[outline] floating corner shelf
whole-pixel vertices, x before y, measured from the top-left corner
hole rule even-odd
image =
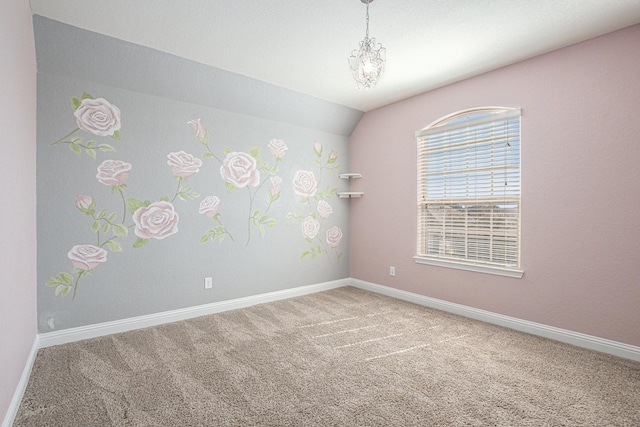
[[[337,193],[340,198],[358,198],[362,197],[364,193],[359,191],[349,191],[345,192],[339,192]],[[342,173],[338,176],[343,179],[352,179],[361,178],[363,174],[359,173]]]
[[[362,174],[358,173],[342,173],[338,175],[340,176],[339,177],[343,179],[350,179],[361,178],[362,176]]]
[[[364,193],[362,192],[339,192],[337,193],[340,198],[358,198],[362,197]]]

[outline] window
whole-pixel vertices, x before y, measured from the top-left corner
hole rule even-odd
[[[483,107],[455,113],[442,118],[416,133],[418,148],[418,221],[416,262],[484,272],[522,278],[520,267],[520,207],[521,203],[520,178],[520,109],[497,107]]]

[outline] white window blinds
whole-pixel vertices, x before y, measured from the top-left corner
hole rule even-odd
[[[520,263],[520,109],[497,109],[492,107],[471,110],[452,116],[416,133],[418,145],[418,232],[417,257],[507,269],[519,269]]]

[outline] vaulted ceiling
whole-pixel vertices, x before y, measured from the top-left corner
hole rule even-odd
[[[134,0],[30,0],[33,13],[78,27],[165,52],[359,110],[366,111],[469,77],[635,24],[640,23],[640,0],[375,0],[370,5],[370,35],[383,44],[387,51],[387,64],[385,72],[377,87],[371,91],[358,90],[349,72],[347,58],[365,36],[365,5],[359,0]]]

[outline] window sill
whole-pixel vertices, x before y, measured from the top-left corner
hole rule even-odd
[[[419,264],[423,264],[469,271],[470,271],[516,278],[520,279],[523,277],[524,271],[514,269],[510,269],[487,266],[467,264],[459,262],[441,260],[418,256],[414,256],[414,261]]]

